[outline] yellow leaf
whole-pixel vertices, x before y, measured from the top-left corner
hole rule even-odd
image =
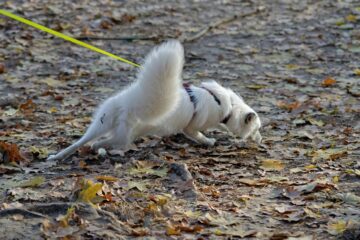
[[[328,232],[332,235],[337,235],[343,233],[346,229],[348,224],[344,220],[340,220],[338,221],[333,223],[329,223],[328,226]]]
[[[336,183],[340,182],[339,181],[339,176],[334,176],[333,178],[333,182]]]
[[[267,159],[265,160],[263,160],[262,163],[261,168],[268,171],[280,171],[284,169],[285,165],[284,163],[279,160]]]
[[[166,229],[166,234],[169,236],[176,235],[180,235],[181,233],[180,229],[178,229],[175,227],[171,225],[168,225]]]
[[[59,219],[60,225],[65,228],[66,227],[70,226],[69,225],[68,223],[70,219],[75,211],[75,207],[73,206],[71,206],[71,207],[67,209],[67,212],[65,216],[61,216]]]
[[[29,180],[24,182],[19,185],[21,187],[37,187],[41,185],[43,182],[44,184],[45,178],[41,176],[36,176],[38,177],[35,177]]]
[[[356,22],[357,21],[357,17],[355,15],[351,14],[347,16],[346,15],[346,20],[349,22]]]
[[[48,150],[45,148],[39,148],[35,146],[31,146],[30,148],[30,152],[37,156],[41,159],[43,159],[47,158],[49,154],[48,155]]]
[[[354,72],[357,76],[360,76],[360,69],[355,69]]]
[[[308,165],[303,168],[307,170],[313,170],[318,168],[316,167],[318,166],[314,165],[310,164],[312,165]]]
[[[216,229],[214,232],[215,235],[219,236],[223,235],[223,233],[220,229]]]
[[[345,20],[341,18],[342,19],[338,19],[335,23],[337,26],[341,26],[345,24]]]
[[[290,70],[297,70],[301,68],[299,65],[293,64],[289,64],[285,65],[286,68]]]
[[[51,107],[50,110],[49,108],[47,112],[50,113],[56,113],[57,112],[57,108],[55,107]]]
[[[310,209],[306,207],[305,206],[304,211],[309,217],[314,218],[319,218],[322,216],[318,213],[317,213]]]
[[[94,178],[100,181],[103,181],[114,182],[118,180],[118,178],[111,176],[104,175],[101,175],[97,176]]]
[[[86,180],[84,179],[81,185],[82,185],[82,189],[79,194],[78,199],[78,201],[80,201],[92,204],[95,199],[97,195],[96,195],[99,190],[101,190],[103,185],[100,183],[95,183],[95,184],[90,180]]]
[[[169,201],[168,197],[160,195],[157,195],[155,198],[157,205],[162,206],[163,206],[168,203],[168,199]]]

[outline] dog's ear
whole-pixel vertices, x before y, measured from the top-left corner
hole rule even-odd
[[[256,114],[253,112],[251,112],[247,114],[245,118],[245,124],[246,124],[250,123],[254,118],[255,120]]]

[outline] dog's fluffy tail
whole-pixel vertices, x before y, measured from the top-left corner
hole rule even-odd
[[[177,40],[171,40],[154,49],[146,58],[142,67],[138,75],[138,80],[132,87],[133,94],[129,94],[131,103],[132,112],[136,114],[139,119],[149,122],[155,122],[171,112],[176,106],[180,97],[181,81],[182,83],[181,77],[184,60],[184,51],[182,45]]]

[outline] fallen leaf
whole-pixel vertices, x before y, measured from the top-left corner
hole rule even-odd
[[[292,111],[299,108],[301,105],[301,103],[297,101],[296,101],[292,103],[287,103],[283,101],[278,101],[277,104],[278,107],[289,111]]]
[[[167,167],[157,168],[159,169],[154,169],[150,167],[145,166],[141,166],[137,165],[135,168],[131,168],[129,172],[131,173],[129,174],[136,174],[134,175],[141,174],[145,174],[154,175],[160,177],[165,177],[167,174],[169,170]]]
[[[65,216],[62,216],[58,217],[58,220],[61,226],[64,227],[64,228],[69,226],[69,221],[73,216],[75,212],[75,208],[76,207],[72,206],[67,209],[67,212]]]
[[[135,188],[142,192],[146,190],[147,190],[147,186],[146,186],[147,184],[143,182],[141,182],[129,181],[128,184],[127,190],[129,190]]]
[[[6,73],[5,72],[5,65],[2,63],[0,63],[0,74]]]
[[[36,104],[31,100],[33,99],[30,99],[25,102],[26,103],[20,104],[19,109],[21,111],[25,114],[32,114],[36,108]]]
[[[18,111],[19,110],[12,108],[7,109],[9,110],[4,111],[3,115],[4,114],[6,116],[11,116],[15,115]]]
[[[320,127],[324,126],[326,124],[321,120],[317,120],[313,118],[310,117],[305,120],[309,121],[312,125],[316,125]]]
[[[52,107],[46,111],[49,113],[56,113],[58,111],[56,107]]]
[[[81,183],[81,190],[79,193],[78,197],[78,201],[80,201],[92,204],[93,206],[93,200],[95,200],[98,191],[101,190],[103,185],[100,183],[94,183],[90,180],[82,179]]]
[[[177,235],[181,235],[181,230],[175,227],[176,226],[168,225],[166,228],[166,234],[169,236]]]
[[[346,16],[346,20],[349,22],[356,22],[357,20],[357,16],[355,15],[351,14]]]
[[[114,182],[120,180],[117,178],[112,176],[102,175],[98,175],[100,176],[96,176],[95,179],[99,181],[103,181]]]
[[[336,80],[330,77],[326,78],[323,80],[321,85],[324,87],[328,87],[334,85],[336,82]]]
[[[348,223],[346,221],[342,220],[338,220],[338,221],[331,223],[328,224],[328,232],[332,235],[338,235],[342,233],[347,229]]]
[[[1,141],[0,142],[0,152],[2,153],[3,159],[0,159],[0,161],[5,161],[7,160],[11,162],[19,162],[23,160],[24,160],[19,151],[19,149],[17,145],[15,144],[11,144]],[[5,159],[6,158],[8,159]]]
[[[131,229],[131,235],[136,237],[140,237],[149,235],[149,231],[147,229],[143,228],[134,228],[136,229]]]
[[[44,159],[48,157],[49,153],[48,154],[48,149],[46,148],[38,148],[34,146],[31,146],[30,148],[30,152],[41,159]]]
[[[280,171],[284,169],[285,165],[282,161],[278,160],[268,159],[264,159],[266,160],[262,160],[262,163],[260,167],[261,168],[264,170],[269,171]]]
[[[36,177],[35,177],[22,183],[20,183],[19,187],[23,187],[24,188],[29,187],[34,188],[39,186],[45,182],[45,178],[42,176],[38,176]]]
[[[56,87],[65,86],[66,84],[66,83],[62,81],[56,80],[55,79],[51,77],[49,77],[42,79],[38,80],[38,82],[47,84],[48,86],[56,88]]]

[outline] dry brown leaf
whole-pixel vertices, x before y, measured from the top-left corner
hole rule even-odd
[[[19,149],[17,145],[15,144],[11,144],[1,141],[0,142],[0,152],[4,154],[2,154],[4,159],[0,159],[0,161],[2,161],[6,160],[5,157],[6,156],[9,162],[19,162],[23,160],[24,160],[19,151]]]
[[[132,229],[131,231],[131,235],[136,237],[140,237],[149,235],[149,231],[147,229],[143,228],[135,228],[137,229]]]
[[[301,103],[297,101],[296,101],[292,103],[287,103],[283,101],[278,101],[277,105],[279,106],[277,107],[284,109],[288,111],[292,111],[299,108],[301,105]]]
[[[322,81],[322,86],[324,87],[328,87],[334,85],[336,82],[336,80],[330,77],[326,78]]]
[[[32,114],[36,108],[36,104],[31,100],[33,99],[30,99],[25,102],[26,103],[20,104],[19,108],[24,114],[29,115],[27,114]]]

